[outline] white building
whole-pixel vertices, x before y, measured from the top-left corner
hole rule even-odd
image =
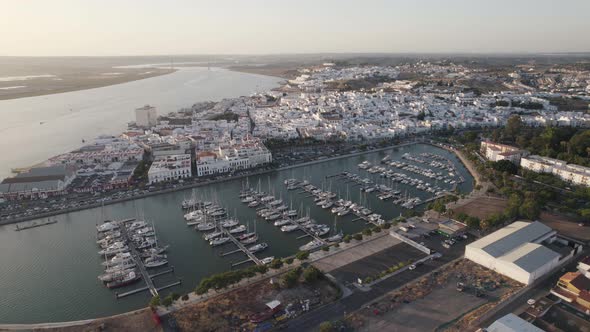
[[[218,148],[214,150],[201,151],[196,153],[196,160],[197,176],[203,176],[224,173],[251,168],[272,162],[272,153],[258,140],[249,140],[239,144],[234,144],[227,146]]]
[[[577,185],[590,186],[590,168],[572,164],[568,164],[564,161],[556,159],[533,155],[522,159],[521,160],[521,166],[525,169],[540,173],[548,173],[553,174],[563,180]]]
[[[520,160],[523,155],[526,155],[526,151],[520,149],[509,145],[499,144],[491,142],[483,141],[481,144],[481,151],[485,156],[489,160],[495,162],[502,160],[508,160],[512,162],[517,165],[520,163]]]
[[[522,283],[529,284],[559,265],[561,255],[543,245],[542,242],[551,243],[555,238],[557,232],[539,222],[531,222],[517,221],[466,246],[465,253],[465,258]]]
[[[153,162],[148,172],[149,184],[166,181],[175,180],[192,177],[191,162],[191,154],[182,154],[180,155],[169,155],[160,157]]]
[[[155,107],[148,105],[143,106],[145,107],[138,108],[135,110],[136,120],[136,125],[143,128],[150,128],[157,125],[157,112]]]

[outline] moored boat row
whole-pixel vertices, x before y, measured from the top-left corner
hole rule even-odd
[[[107,288],[117,288],[126,286],[141,280],[141,274],[138,269],[138,264],[147,269],[156,268],[168,264],[167,256],[164,254],[169,246],[159,246],[154,226],[142,220],[128,219],[119,221],[107,221],[97,226],[97,245],[101,248],[97,253],[106,259],[102,264],[105,269],[104,273],[98,276],[98,279],[104,283]]]

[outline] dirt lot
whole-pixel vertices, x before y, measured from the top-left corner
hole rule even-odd
[[[579,226],[576,221],[566,216],[548,213],[549,212],[542,212],[539,219],[546,225],[558,231],[560,234],[584,241],[590,241],[590,226]]]
[[[459,207],[453,209],[455,215],[462,212],[470,216],[474,216],[479,218],[482,220],[486,218],[494,213],[502,213],[507,206],[507,200],[499,198],[493,197],[477,197],[463,205]]]
[[[415,332],[432,331],[442,324],[448,322],[474,308],[487,302],[486,299],[477,297],[470,294],[457,292],[455,285],[449,281],[444,288],[436,290],[424,298],[415,301],[399,307],[399,309],[382,316],[371,317],[366,324],[361,330],[366,331],[386,330]]]
[[[262,312],[266,309],[265,303],[278,299],[285,307],[290,303],[296,304],[303,300],[309,299],[312,307],[335,300],[339,291],[327,281],[321,280],[309,285],[301,283],[293,288],[289,289],[277,289],[266,280],[255,284],[182,309],[172,314],[181,331],[232,331],[245,330],[250,331],[254,329],[256,325],[249,322],[249,317],[254,314]]]
[[[389,293],[370,305],[347,317],[347,323],[355,329],[366,331],[377,330],[381,327],[389,330],[430,331],[441,328],[448,331],[465,331],[471,329],[471,322],[489,310],[498,300],[508,297],[522,287],[519,283],[484,268],[470,261],[464,259],[454,263],[439,271],[426,276],[393,292]],[[457,282],[463,282],[466,286],[463,292],[458,292],[456,288]],[[482,297],[476,297],[476,289],[483,293]]]

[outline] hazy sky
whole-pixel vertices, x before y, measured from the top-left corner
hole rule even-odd
[[[0,0],[0,55],[129,55],[221,53],[238,54],[344,52],[563,52],[590,51],[590,0],[355,0],[214,0]]]

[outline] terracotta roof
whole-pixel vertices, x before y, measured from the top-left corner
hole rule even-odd
[[[553,294],[561,296],[568,299],[569,302],[573,302],[576,298],[576,295],[570,292],[565,290],[560,287],[554,287],[550,290]]]
[[[560,279],[562,281],[566,282],[570,282],[577,277],[580,273],[578,272],[567,272],[567,273],[563,275]]]
[[[582,290],[578,296],[578,297],[587,302],[590,302],[590,292],[583,290],[583,292]]]
[[[204,152],[199,152],[197,155],[198,158],[203,157],[211,156],[212,157],[216,157],[217,155],[216,153],[208,151],[202,151]]]
[[[580,290],[590,290],[590,279],[587,278],[579,272],[576,272],[578,275],[570,282],[572,286],[573,286]]]

